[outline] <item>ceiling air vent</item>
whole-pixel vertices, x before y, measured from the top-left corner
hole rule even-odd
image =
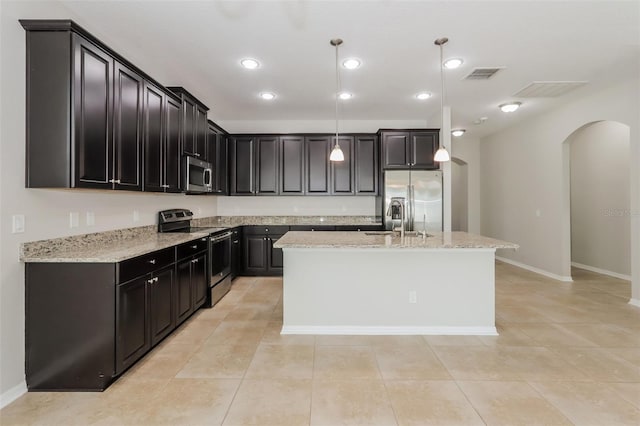
[[[476,68],[471,71],[472,72],[463,78],[466,80],[485,80],[489,79],[502,69],[502,67],[486,67],[482,68]]]
[[[514,97],[525,98],[540,98],[557,97],[565,94],[586,84],[586,81],[534,81],[513,95]]]

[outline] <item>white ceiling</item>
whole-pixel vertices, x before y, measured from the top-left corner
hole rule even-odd
[[[432,41],[445,35],[450,41],[445,47],[445,57],[461,57],[466,61],[460,69],[446,71],[447,102],[452,108],[452,126],[467,128],[468,135],[483,136],[586,92],[640,73],[640,2],[636,1],[465,1],[295,1],[124,1],[63,1],[80,24],[165,85],[182,85],[211,107],[210,117],[221,120],[332,120],[335,85],[334,52],[328,41],[336,36],[345,40],[339,54],[343,58],[354,56],[364,61],[360,70],[341,70],[343,88],[354,93],[354,99],[341,102],[341,118],[357,120],[424,120],[438,128],[440,100],[439,51]],[[526,98],[520,111],[508,115],[498,111],[498,106],[533,81],[589,81],[585,87],[558,98]],[[488,81],[461,81],[474,67],[506,67]],[[261,69],[249,71],[240,67],[239,60],[251,56],[263,63]],[[274,91],[278,98],[268,103],[256,97],[260,91]],[[421,91],[434,92],[434,97],[427,101],[416,101],[414,95]],[[490,118],[485,124],[475,126],[472,122],[483,115]]]

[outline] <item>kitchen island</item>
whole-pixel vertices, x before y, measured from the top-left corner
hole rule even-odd
[[[282,334],[402,335],[496,335],[495,320],[495,275],[494,266],[496,249],[518,249],[516,244],[462,232],[445,232],[426,237],[370,232],[288,232],[274,246],[283,249],[284,259],[283,290],[283,323]]]

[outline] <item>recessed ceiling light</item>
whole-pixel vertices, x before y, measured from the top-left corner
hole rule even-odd
[[[270,92],[264,92],[259,95],[263,100],[271,100],[275,99],[276,95],[274,93]]]
[[[443,64],[445,68],[450,69],[455,69],[459,67],[463,64],[463,60],[459,58],[453,58],[446,60]]]
[[[249,69],[254,69],[259,68],[260,64],[257,60],[250,58],[245,58],[240,61],[241,64],[244,68]]]
[[[455,129],[450,133],[455,137],[459,137],[463,135],[466,131],[465,129]]]
[[[422,92],[415,95],[415,97],[419,100],[424,100],[428,99],[432,97],[432,94],[428,92]]]
[[[344,59],[343,63],[343,67],[350,70],[359,68],[361,66],[361,62],[359,59],[355,58],[349,58],[345,60]]]
[[[353,97],[353,93],[343,92],[339,94],[339,98],[342,100],[347,100],[352,98]]]
[[[512,103],[507,103],[499,105],[499,107],[503,112],[508,113],[516,111],[521,105],[523,103],[519,102],[510,102]]]

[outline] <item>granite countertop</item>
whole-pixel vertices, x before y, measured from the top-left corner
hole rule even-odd
[[[215,217],[194,219],[194,226],[225,226],[230,227],[239,226],[262,225],[287,225],[291,226],[298,225],[314,225],[318,226],[325,225],[331,226],[338,225],[350,225],[354,226],[373,225],[377,225],[382,226],[380,219],[373,216],[217,216]]]
[[[512,243],[478,235],[461,232],[451,232],[435,233],[425,239],[421,236],[406,236],[402,239],[399,234],[389,235],[370,235],[366,232],[325,232],[321,231],[307,232],[289,231],[274,244],[274,248],[355,248],[374,249],[378,248],[393,249],[438,249],[461,248],[518,249],[519,245]]]
[[[130,238],[105,242],[96,242],[92,244],[87,244],[80,247],[68,245],[46,251],[35,252],[31,254],[22,252],[21,261],[28,263],[114,263],[159,250],[202,238],[210,234],[206,232],[196,232],[194,233],[159,233],[143,235],[136,238]]]

